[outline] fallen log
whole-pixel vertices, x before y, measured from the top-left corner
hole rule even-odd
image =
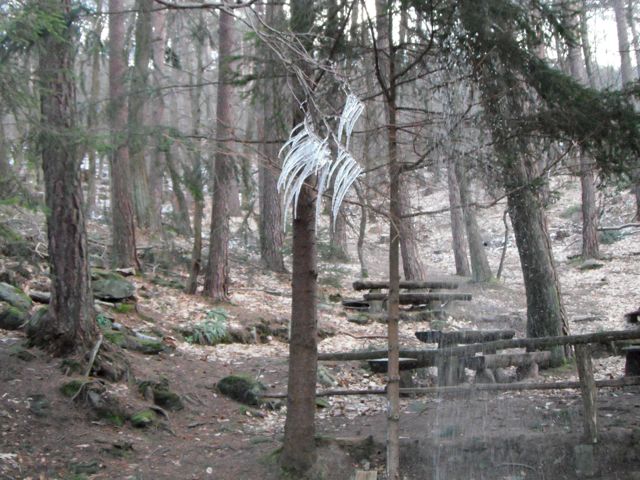
[[[444,345],[465,344],[471,344],[506,339],[512,339],[515,335],[515,330],[487,330],[483,331],[473,330],[467,330],[448,332],[444,332],[437,330],[423,331],[415,332],[415,336],[421,341],[425,343],[436,343]]]
[[[412,289],[416,290],[423,289],[457,289],[459,286],[459,282],[451,281],[400,281],[400,289]],[[353,283],[353,289],[357,291],[366,290],[374,290],[389,289],[389,281],[365,281],[359,280],[354,282]]]
[[[434,301],[446,301],[457,300],[468,301],[472,300],[472,294],[468,293],[436,292],[432,292],[428,293],[399,293],[399,302],[404,305],[411,304],[425,304]],[[371,293],[367,294],[364,294],[364,299],[368,301],[383,301],[387,300],[387,294],[381,293]]]

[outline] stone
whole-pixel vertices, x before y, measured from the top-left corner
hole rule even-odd
[[[35,415],[41,417],[46,416],[49,412],[50,406],[50,402],[44,394],[33,394],[28,397],[29,411]]]
[[[579,269],[584,271],[585,270],[592,270],[601,268],[605,265],[603,263],[598,261],[594,259],[587,259],[579,265]]]
[[[131,416],[130,421],[132,426],[136,428],[146,428],[154,424],[156,420],[156,414],[153,410],[149,409],[145,409],[135,413]]]
[[[133,297],[135,293],[135,286],[131,283],[125,280],[122,280],[110,278],[111,279],[101,279],[92,282],[93,293],[95,298],[105,301],[118,301]]]
[[[590,444],[582,444],[574,446],[575,467],[575,471],[579,478],[590,477],[594,476],[596,467],[594,457],[594,446]]]
[[[33,360],[37,357],[33,353],[29,352],[24,346],[20,344],[10,346],[10,356],[28,362]]]
[[[27,311],[14,306],[7,302],[1,301],[0,304],[0,329],[11,330],[16,330],[23,326],[29,319]]]
[[[334,386],[337,382],[335,378],[329,370],[325,366],[319,365],[317,372],[317,379],[318,383],[324,387],[329,387]]]
[[[267,389],[264,385],[256,380],[244,375],[230,375],[220,380],[217,384],[218,391],[222,394],[236,401],[252,406],[259,406],[261,402],[260,394]]]
[[[138,383],[138,389],[145,399],[153,401],[153,403],[169,411],[178,411],[183,409],[184,405],[179,395],[169,389],[168,380],[163,379],[159,382],[149,381],[142,381]]]
[[[0,300],[9,304],[14,307],[27,312],[32,306],[32,300],[21,290],[7,283],[0,282]]]

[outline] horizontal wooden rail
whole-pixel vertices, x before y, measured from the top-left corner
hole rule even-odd
[[[512,339],[515,335],[515,330],[466,330],[447,332],[443,332],[438,330],[416,331],[415,334],[416,338],[425,343],[439,343],[443,345],[466,344],[470,344],[500,340]]]
[[[451,281],[400,281],[400,289],[412,289],[416,290],[423,289],[457,289],[459,286],[459,282]],[[374,290],[389,289],[389,281],[365,281],[359,280],[352,283],[355,291],[368,290]]]
[[[506,340],[500,340],[455,347],[448,347],[441,349],[410,350],[400,349],[399,356],[407,358],[414,358],[434,365],[439,356],[472,356],[479,352],[491,352],[504,349],[519,348],[539,349],[552,347],[558,345],[600,343],[609,343],[624,340],[640,340],[640,329],[592,333],[588,334],[533,338],[526,338]],[[376,350],[374,351],[367,351],[324,353],[318,354],[318,359],[324,361],[335,361],[366,360],[387,357],[387,350]]]
[[[431,292],[427,293],[399,293],[399,302],[404,305],[411,304],[418,304],[427,303],[433,301],[446,301],[457,300],[468,301],[472,300],[472,294],[468,293],[436,292]],[[363,296],[366,301],[382,301],[387,300],[388,295],[383,293],[370,293]]]
[[[546,390],[580,389],[582,385],[578,381],[562,381],[560,382],[516,383],[502,384],[479,384],[459,386],[415,388],[400,388],[400,393],[411,394],[411,393],[424,394],[467,394],[482,391],[513,391]],[[360,389],[356,390],[346,389],[339,389],[323,390],[316,393],[316,397],[363,395],[382,395],[387,393],[386,389],[381,388],[377,389]],[[640,385],[640,376],[624,377],[618,379],[602,380],[594,382],[597,388],[613,388],[636,385]],[[260,396],[263,398],[286,398],[288,394],[276,392],[277,393],[266,393]]]

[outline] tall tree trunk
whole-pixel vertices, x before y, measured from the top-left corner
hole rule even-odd
[[[583,259],[599,258],[598,227],[598,219],[596,201],[596,193],[595,178],[593,173],[591,158],[582,150],[579,154],[580,177],[582,192],[582,255]],[[584,85],[588,85],[586,66],[583,60],[579,43],[570,43],[568,47],[568,61],[572,77]],[[580,11],[570,13],[570,24],[575,38],[580,39],[579,20]]]
[[[152,59],[154,67],[154,85],[155,89],[153,107],[153,113],[151,122],[154,130],[153,134],[155,139],[153,151],[150,157],[149,179],[150,199],[150,223],[152,231],[160,231],[162,227],[162,199],[163,181],[166,168],[166,154],[171,147],[165,138],[167,132],[166,123],[166,106],[164,92],[161,88],[165,77],[164,63],[166,31],[166,10],[157,10],[151,13],[152,34],[151,45]]]
[[[513,228],[523,273],[527,305],[527,335],[531,337],[550,336],[568,334],[569,330],[560,292],[560,287],[555,268],[544,210],[535,188],[533,171],[527,150],[531,143],[528,139],[512,139],[509,134],[511,119],[525,110],[527,98],[521,90],[521,82],[517,75],[507,69],[497,53],[479,55],[484,51],[487,32],[496,27],[478,22],[488,20],[478,15],[476,2],[462,2],[461,11],[461,20],[470,37],[477,40],[469,45],[474,49],[469,53],[483,59],[473,65],[480,86],[483,109],[490,125],[496,154],[499,162],[507,195],[508,208]],[[559,363],[563,358],[563,349],[554,350],[554,357]],[[508,25],[498,25],[499,28],[509,28]]]
[[[636,0],[628,0],[627,5],[627,21],[632,33],[632,41],[634,52],[635,52],[637,77],[640,77],[640,39],[635,18],[635,14],[634,10],[637,3]]]
[[[331,259],[343,262],[349,262],[349,257],[347,243],[347,223],[343,207],[341,207],[333,227],[330,232],[330,245]]]
[[[111,129],[113,150],[110,156],[111,184],[112,238],[112,264],[116,267],[139,267],[136,252],[134,214],[132,203],[132,181],[129,152],[126,140],[126,134],[128,113],[126,99],[126,81],[127,59],[124,45],[126,13],[118,13],[124,11],[124,0],[109,0],[109,30],[110,34],[109,51],[109,93],[111,105],[110,125]]]
[[[633,77],[630,56],[630,47],[628,38],[627,23],[627,18],[625,14],[624,0],[611,0],[614,9],[617,31],[618,41],[620,56],[620,69],[623,88],[633,82]],[[631,173],[632,185],[631,189],[635,196],[636,200],[636,205],[635,220],[640,220],[640,168],[636,168]]]
[[[198,286],[198,278],[202,264],[202,226],[204,206],[204,182],[202,176],[202,151],[199,144],[193,150],[191,154],[192,165],[190,169],[189,182],[191,193],[195,203],[194,212],[194,240],[192,252],[190,273],[186,288],[186,293],[195,294]],[[192,133],[195,138],[200,137],[202,124],[202,100],[204,73],[204,56],[203,52],[206,38],[206,25],[203,12],[199,12],[198,21],[192,33],[195,42],[196,63],[194,67],[195,75],[189,75],[192,86],[190,97],[191,105]]]
[[[259,128],[263,141],[261,148],[261,158],[258,171],[259,189],[259,230],[261,253],[261,258],[266,268],[275,272],[285,272],[283,253],[284,238],[281,201],[277,189],[277,172],[280,166],[278,155],[279,146],[273,142],[284,135],[283,123],[284,109],[281,100],[284,90],[283,80],[277,77],[276,63],[272,49],[266,48],[262,54],[266,58],[265,67],[265,78],[262,82],[263,86],[262,99],[262,115],[258,116]],[[282,7],[274,0],[269,0],[266,9],[266,24],[273,28],[282,28],[285,21]]]
[[[97,337],[98,333],[94,315],[89,269],[82,189],[80,175],[80,158],[77,151],[77,139],[72,136],[76,130],[75,111],[75,90],[73,74],[73,25],[64,21],[50,23],[52,29],[40,37],[42,42],[39,56],[38,79],[41,107],[41,128],[39,141],[43,164],[47,213],[47,230],[51,288],[51,298],[48,311],[40,326],[32,335],[32,341],[59,355],[64,355],[88,350]],[[57,18],[61,20],[71,18],[71,0],[43,0],[37,5],[43,10],[39,14]]]
[[[456,269],[456,274],[462,276],[470,276],[471,272],[467,256],[466,239],[464,223],[463,210],[460,195],[459,185],[456,173],[454,158],[450,158],[447,165],[450,214],[451,222],[453,250]]]
[[[589,31],[587,19],[587,0],[582,0],[579,14],[580,32],[582,51],[584,58],[586,74],[591,88],[595,89],[597,88],[593,63],[593,55],[589,39]]]
[[[315,429],[315,390],[317,373],[317,281],[315,211],[315,192],[309,187],[304,185],[298,199],[297,208],[297,217],[293,222],[293,260],[292,283],[291,338],[289,349],[287,412],[285,424],[283,449],[280,459],[282,466],[300,478],[312,467],[316,460]],[[292,32],[305,34],[301,39],[303,46],[310,50],[313,45],[309,35],[314,23],[314,2],[310,0],[293,0],[290,5],[290,27]],[[294,103],[293,125],[299,124],[304,118],[299,104]],[[297,80],[294,86],[295,99],[304,99],[306,92]],[[309,65],[302,65],[301,69],[308,76]]]
[[[399,256],[403,234],[402,215],[407,196],[402,197],[400,186],[400,167],[398,163],[396,95],[397,91],[394,83],[395,67],[394,50],[392,45],[393,33],[393,25],[391,12],[392,2],[388,0],[376,0],[376,29],[377,43],[376,60],[378,80],[385,97],[386,128],[389,164],[388,170],[390,187],[389,192],[390,204],[389,229],[389,284],[388,307],[388,354],[387,389],[388,406],[387,411],[387,480],[400,480],[399,418],[400,414],[399,391],[399,297],[400,265]],[[405,278],[409,274],[405,268]]]
[[[467,172],[464,168],[461,161],[455,161],[456,175],[457,176],[461,202],[469,247],[471,266],[472,278],[474,282],[486,282],[492,279],[492,274],[478,225],[467,178]]]
[[[410,189],[405,187],[410,183],[408,179],[404,180],[405,188],[399,189],[399,202],[400,214],[398,228],[400,235],[399,239],[400,243],[403,271],[406,280],[426,280],[427,272],[419,248],[419,243],[417,237],[417,232],[412,218],[404,216],[411,212],[411,203],[409,193]],[[398,157],[398,146],[397,141],[393,144],[389,144],[390,156]],[[395,122],[389,129],[395,130],[394,137],[397,136],[398,129]],[[391,108],[395,111],[396,107],[394,104]],[[391,148],[395,149],[395,152],[391,153]]]
[[[137,16],[135,34],[135,40],[134,63],[129,104],[129,152],[131,160],[131,169],[133,181],[133,195],[135,215],[139,228],[153,229],[158,226],[152,223],[150,204],[151,196],[149,185],[149,177],[145,157],[145,148],[147,141],[147,133],[144,118],[144,108],[150,96],[149,89],[149,63],[151,56],[151,11],[154,4],[154,0],[136,0]]]
[[[101,53],[98,45],[93,45],[92,48],[91,84],[87,117],[87,128],[89,132],[90,138],[95,134],[95,130],[98,125],[98,105],[100,93],[101,61]],[[90,219],[95,208],[96,198],[97,164],[96,166],[97,154],[96,149],[92,142],[89,143],[87,152],[89,167],[87,183],[87,196],[85,204],[85,211],[86,217]],[[101,36],[103,28],[102,9],[102,1],[98,0],[96,4],[96,11],[97,15],[94,30],[95,36],[98,40]]]
[[[229,273],[228,263],[229,225],[229,204],[232,193],[233,159],[230,153],[230,139],[232,135],[233,115],[231,99],[233,93],[231,64],[232,60],[233,36],[234,21],[232,15],[221,9],[219,21],[219,74],[217,98],[217,106],[216,135],[217,136],[213,185],[213,198],[210,237],[210,246],[205,281],[204,295],[210,297],[216,301],[228,301]]]

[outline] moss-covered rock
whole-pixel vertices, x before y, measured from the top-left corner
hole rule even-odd
[[[62,394],[66,397],[70,398],[76,395],[82,387],[84,382],[78,379],[74,379],[61,385],[59,389]]]
[[[152,401],[157,405],[169,411],[178,411],[183,409],[184,405],[180,396],[169,388],[168,380],[163,378],[160,382],[150,381],[142,381],[138,383],[138,388],[141,394],[147,399]]]
[[[217,387],[220,393],[232,399],[250,406],[259,406],[261,403],[261,393],[266,391],[266,387],[258,381],[246,375],[230,375],[222,379],[217,383]]]
[[[28,315],[27,311],[16,307],[7,302],[0,301],[0,329],[11,330],[16,330],[18,329],[28,322]]]
[[[0,301],[6,302],[12,306],[24,311],[28,311],[32,305],[32,301],[22,290],[7,283],[0,282]]]
[[[101,279],[92,282],[92,286],[94,297],[106,301],[118,301],[127,299],[133,297],[135,293],[135,286],[131,283],[123,279],[121,280],[109,278],[107,279]]]
[[[156,414],[153,410],[149,409],[144,409],[133,414],[130,418],[131,425],[136,428],[146,428],[153,425],[157,418]]]

